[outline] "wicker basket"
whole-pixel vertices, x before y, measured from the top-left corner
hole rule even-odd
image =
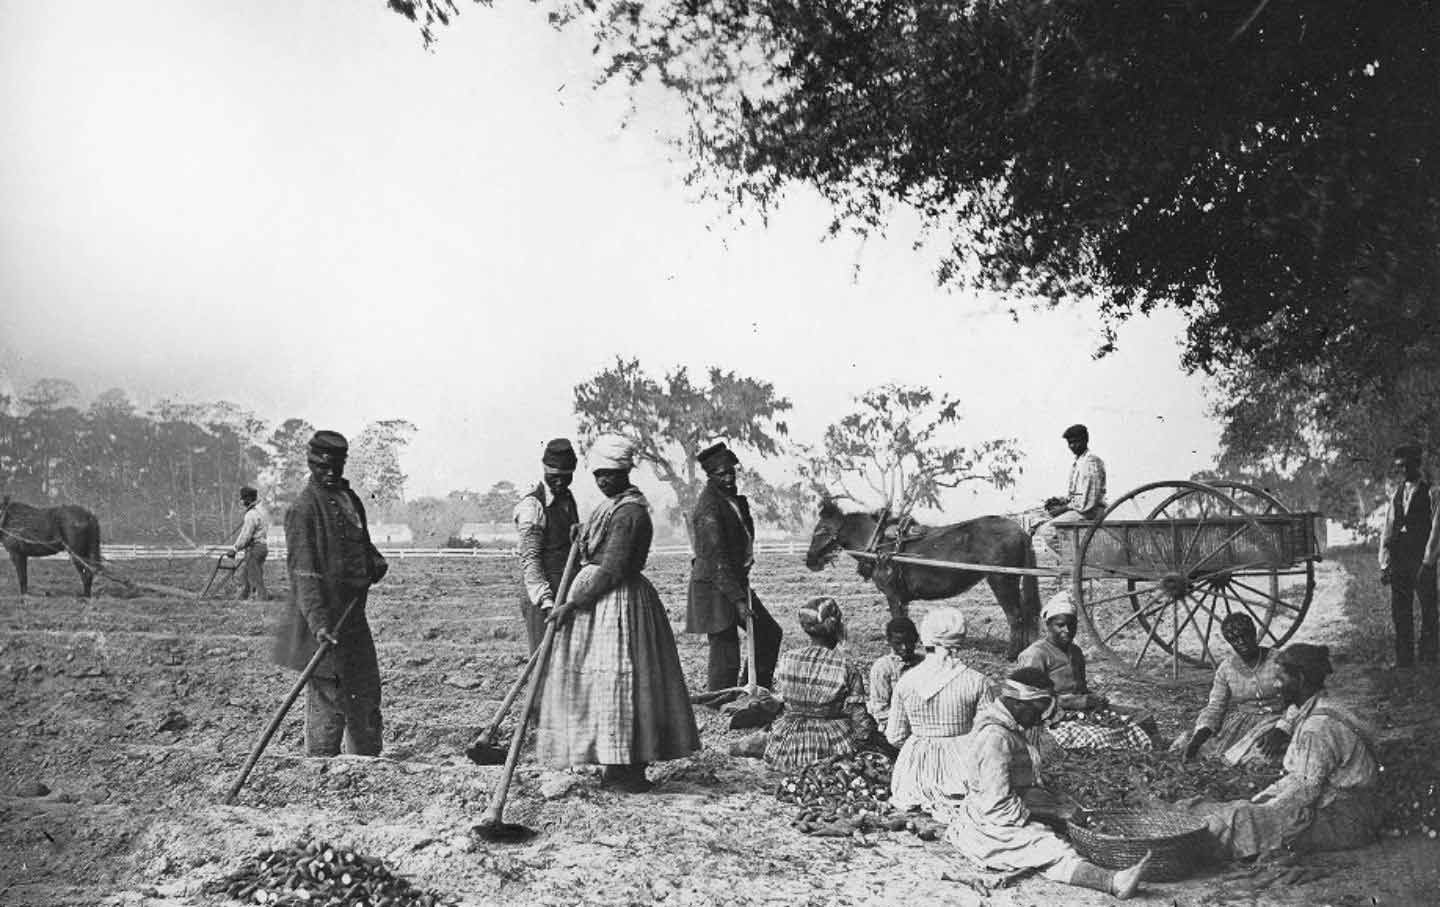
[[[1067,823],[1071,842],[1082,857],[1098,865],[1113,869],[1125,868],[1140,860],[1148,850],[1153,854],[1145,873],[1145,878],[1157,881],[1176,881],[1188,877],[1204,861],[1210,850],[1206,823],[1202,818],[1185,813],[1130,809],[1093,810],[1085,815],[1086,824]],[[1103,833],[1094,829],[1097,823],[1104,828]]]

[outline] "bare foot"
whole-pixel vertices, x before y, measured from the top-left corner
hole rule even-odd
[[[1141,860],[1126,869],[1117,871],[1113,877],[1112,886],[1114,896],[1121,900],[1127,899],[1135,893],[1147,867],[1151,860],[1153,855],[1152,851],[1147,851]]]

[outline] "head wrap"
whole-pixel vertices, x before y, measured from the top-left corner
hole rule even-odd
[[[1254,639],[1257,635],[1257,630],[1254,620],[1247,614],[1243,612],[1232,612],[1225,617],[1221,623],[1222,636],[1228,641],[1236,639]]]
[[[737,457],[724,441],[719,441],[696,454],[696,459],[707,474],[732,466],[738,465],[739,461]]]
[[[345,460],[348,456],[348,443],[344,436],[337,432],[328,430],[319,430],[313,435],[308,444],[308,460],[326,462],[334,460]]]
[[[1042,622],[1047,622],[1053,617],[1068,615],[1077,615],[1077,610],[1068,590],[1062,590],[1050,598],[1043,607],[1041,613]]]
[[[616,435],[602,435],[594,439],[587,454],[587,460],[592,471],[605,470],[631,470],[634,465],[634,444],[629,439]]]
[[[966,622],[963,614],[959,609],[951,607],[942,607],[932,609],[926,613],[921,623],[921,639],[924,645],[947,649],[958,648],[966,637]]]
[[[1041,718],[1048,721],[1058,709],[1058,699],[1053,689],[1031,685],[1016,679],[1013,674],[1002,682],[998,695],[1000,697],[1022,702],[1046,702],[1047,706]]]
[[[810,600],[797,612],[797,620],[802,630],[812,637],[831,642],[841,642],[845,637],[843,614],[839,605],[833,597],[821,596]]]
[[[1070,426],[1062,433],[1062,437],[1067,440],[1078,439],[1088,440],[1089,436],[1088,429],[1084,424],[1075,424]]]
[[[1293,669],[1301,674],[1311,683],[1321,685],[1327,676],[1334,671],[1330,661],[1328,646],[1299,643],[1295,643],[1281,649],[1277,656],[1277,663],[1283,668]]]
[[[546,445],[541,460],[547,474],[552,473],[573,473],[577,465],[578,460],[570,441],[564,438],[550,440]]]

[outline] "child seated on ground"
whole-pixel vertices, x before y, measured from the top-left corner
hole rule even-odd
[[[882,734],[886,729],[895,683],[905,671],[921,663],[923,657],[916,652],[920,636],[915,624],[909,617],[899,616],[891,619],[886,625],[885,634],[890,651],[876,660],[871,667],[867,705]]]

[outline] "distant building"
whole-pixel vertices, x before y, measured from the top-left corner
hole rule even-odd
[[[479,544],[511,544],[518,543],[518,535],[513,523],[507,522],[465,522],[461,526],[455,537],[463,541],[467,541]]]
[[[414,543],[414,536],[411,528],[408,524],[400,523],[371,523],[368,527],[372,543],[376,545],[410,545]]]

